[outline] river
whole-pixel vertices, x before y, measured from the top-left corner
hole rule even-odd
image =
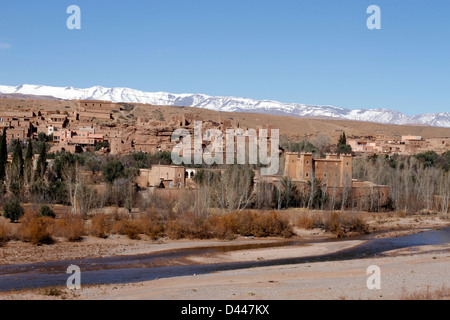
[[[201,264],[186,264],[186,257],[229,251],[290,246],[299,246],[313,243],[302,241],[282,241],[274,243],[233,246],[211,247],[185,249],[142,255],[60,261],[15,265],[0,266],[0,292],[15,290],[47,287],[54,286],[65,286],[69,275],[65,272],[70,265],[76,265],[80,267],[82,285],[103,284],[120,284],[141,282],[164,278],[185,276],[230,270],[246,269],[256,267],[329,261],[369,258],[382,256],[384,252],[397,249],[427,245],[440,245],[450,243],[450,227],[439,230],[426,231],[401,237],[376,239],[373,235],[356,238],[366,241],[362,244],[354,247],[329,254],[305,257],[249,262],[242,262],[200,265]],[[348,241],[347,238],[339,241]]]

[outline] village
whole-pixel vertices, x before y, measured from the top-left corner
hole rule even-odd
[[[426,139],[421,136],[410,135],[402,136],[400,140],[392,140],[383,135],[376,135],[378,136],[355,139],[350,139],[348,142],[351,147],[353,152],[355,155],[374,154],[383,154],[392,155],[396,154],[403,155],[412,155],[428,151],[434,151],[438,153],[444,153],[450,148],[450,137],[436,138],[432,138]]]
[[[121,259],[138,254],[157,255],[159,260],[151,263],[149,270],[182,265],[194,269],[197,264],[261,263],[266,261],[298,257],[300,251],[305,256],[328,252],[357,248],[362,241],[351,237],[388,235],[395,237],[431,228],[447,226],[450,202],[449,165],[449,138],[425,138],[415,135],[401,136],[397,139],[380,135],[357,137],[340,132],[338,142],[327,138],[321,146],[322,137],[307,136],[297,139],[282,138],[277,145],[279,169],[275,174],[263,174],[264,165],[250,164],[174,164],[171,157],[181,138],[173,140],[174,132],[196,135],[196,123],[201,123],[205,133],[211,128],[221,139],[224,132],[239,132],[214,157],[238,160],[238,140],[245,141],[245,151],[257,150],[246,133],[254,131],[254,137],[268,133],[266,142],[272,147],[276,136],[271,134],[277,127],[271,124],[259,124],[254,128],[244,125],[237,119],[204,117],[175,109],[174,116],[152,111],[135,117],[133,105],[96,101],[71,101],[77,108],[22,108],[18,111],[0,110],[0,124],[9,153],[0,199],[4,213],[0,220],[1,264],[38,263],[44,261],[82,259],[79,270],[97,270],[96,264],[88,261],[103,256]],[[66,298],[74,299],[73,292],[58,288],[47,288],[42,290],[24,290],[13,294],[18,297],[29,296]],[[193,252],[211,244],[223,253],[173,258],[171,250]],[[193,154],[206,151],[210,140],[194,140],[186,148]],[[100,297],[115,290],[109,287],[102,293],[83,286],[80,298],[86,298],[87,293]],[[1,289],[17,288],[17,283],[8,276]],[[313,246],[290,246],[288,241],[313,241]],[[28,150],[33,149],[31,170],[27,164]],[[347,238],[350,245],[343,247],[335,238]],[[20,165],[21,149],[26,149],[25,161]],[[128,272],[119,274],[120,279],[128,279]],[[124,267],[142,268],[133,263]],[[273,156],[273,148],[267,150]]]
[[[417,1],[404,7],[394,0],[367,4],[360,1],[177,1],[83,1],[73,4],[50,1],[33,2],[3,1],[0,7],[0,181],[0,301],[35,300],[143,300],[147,311],[168,317],[256,315],[285,318],[299,313],[303,303],[308,310],[310,300],[450,300],[450,119],[448,94],[450,45],[446,42],[450,29],[450,1]],[[100,308],[98,314],[103,318],[117,310]],[[336,317],[336,310],[329,308],[329,315]]]
[[[131,111],[133,106],[103,101],[82,100],[75,101],[77,108],[69,111],[32,109],[16,111],[0,111],[0,129],[6,129],[7,142],[36,140],[40,134],[45,134],[49,139],[51,148],[48,153],[58,153],[65,152],[76,154],[87,152],[94,152],[100,155],[115,156],[139,153],[148,154],[171,153],[177,142],[171,139],[174,132],[181,130],[194,134],[194,124],[200,122],[205,129],[216,129],[223,133],[228,129],[240,129],[244,132],[250,128],[240,126],[240,122],[220,119],[214,120],[207,120],[189,113],[175,116],[171,119],[149,119],[138,117],[133,125],[120,124],[116,121],[120,111]],[[280,150],[279,155],[284,161],[275,175],[261,175],[260,168],[255,168],[253,183],[255,190],[267,185],[279,188],[286,177],[298,189],[309,189],[317,184],[328,197],[339,202],[350,200],[355,204],[361,201],[375,203],[378,208],[386,206],[389,201],[389,186],[376,184],[372,181],[362,181],[353,177],[353,160],[363,156],[382,155],[390,157],[394,155],[412,155],[428,151],[443,153],[449,149],[450,137],[425,139],[420,136],[402,136],[400,140],[394,140],[381,135],[357,138],[351,137],[347,140],[352,154],[329,153],[320,155],[305,150],[300,152],[291,152],[287,150]],[[143,190],[168,189],[194,189],[198,187],[194,180],[198,170],[205,170],[204,166],[178,166],[171,164],[155,164],[148,168],[141,168],[135,179],[136,185]],[[270,125],[259,125],[255,132],[265,129],[269,134],[268,140],[270,144],[270,131],[275,128]],[[198,145],[192,144],[192,153],[197,149],[205,150],[207,141],[203,141]],[[222,174],[225,170],[225,166],[219,167],[208,168]],[[33,158],[36,166],[38,154]],[[11,153],[8,161],[12,161]],[[224,151],[222,157],[228,152]],[[235,147],[232,153],[236,153]]]
[[[68,152],[75,154],[87,151],[114,156],[135,153],[143,153],[154,154],[160,152],[171,152],[177,143],[170,139],[177,129],[184,129],[191,133],[194,133],[194,123],[200,120],[205,129],[217,129],[223,132],[228,129],[239,128],[239,123],[220,119],[216,122],[187,114],[174,117],[168,121],[149,120],[138,118],[134,127],[116,125],[113,120],[122,107],[118,104],[105,101],[77,100],[77,110],[72,112],[30,110],[17,112],[5,111],[0,112],[0,129],[6,128],[7,144],[14,140],[25,142],[30,139],[35,141],[42,132],[49,137],[51,147],[48,153]],[[284,166],[277,175],[263,176],[255,169],[254,181],[256,190],[260,184],[280,185],[283,178],[287,177],[301,189],[319,179],[330,196],[342,198],[346,194],[353,194],[356,200],[368,194],[376,198],[380,206],[386,205],[388,197],[388,186],[352,179],[352,155],[327,154],[325,158],[314,158],[312,153],[280,152],[285,160]],[[148,169],[141,169],[135,181],[141,189],[191,189],[196,188],[194,177],[199,169],[172,165],[154,165]],[[373,153],[392,154],[396,147],[377,147],[381,144],[350,140],[349,143],[356,154],[369,152]],[[430,142],[419,139],[406,139],[406,143],[402,142],[399,146],[408,147],[401,149],[407,152],[424,148]],[[269,125],[260,125],[256,130],[266,129],[269,133],[273,127]],[[201,145],[202,151],[207,146],[204,140]],[[212,170],[224,172],[224,168]],[[249,128],[241,128],[244,132]]]

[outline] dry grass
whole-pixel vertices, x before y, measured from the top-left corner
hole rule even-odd
[[[79,215],[69,213],[65,213],[60,219],[56,220],[52,227],[51,232],[55,237],[60,237],[65,239],[70,242],[74,242],[82,240],[82,238],[85,234],[85,224],[83,218]]]
[[[89,229],[89,234],[94,236],[100,238],[104,239],[107,238],[111,230],[111,222],[107,215],[103,213],[100,213],[91,218],[90,222],[91,222]]]
[[[124,219],[120,219],[113,224],[111,233],[122,235],[126,235],[129,239],[135,240],[139,240],[140,238],[141,230],[140,225],[138,220]]]
[[[265,212],[243,211],[244,212],[236,212],[227,214],[213,215],[206,218],[202,218],[194,214],[190,213],[179,215],[176,219],[169,222],[167,226],[166,233],[169,238],[176,239],[186,238],[193,239],[208,239],[212,238],[227,239],[232,239],[238,235],[260,237],[291,237],[293,234],[292,228],[288,221],[284,219],[275,211],[269,212]]]
[[[29,209],[25,213],[20,220],[20,223],[15,225],[11,225],[2,220],[0,222],[0,244],[13,239],[31,243],[35,245],[52,244],[54,241],[54,237],[61,238],[71,242],[81,240],[85,232],[84,221],[81,216],[65,213],[60,219],[56,220],[50,217],[40,217],[37,211]]]
[[[48,230],[48,228],[51,223],[48,219],[44,218],[37,218],[32,220],[32,222],[27,226],[25,230],[29,235],[30,242],[35,245],[49,244],[53,243],[53,239],[51,235]]]
[[[237,229],[239,234],[246,236],[250,235],[257,237],[275,237],[279,236],[288,238],[293,235],[292,227],[290,225],[287,220],[283,219],[277,212],[273,211],[271,212],[265,212],[261,213],[251,212],[239,212],[237,221],[238,221]]]
[[[40,294],[46,296],[56,297],[60,297],[64,296],[65,292],[61,289],[56,287],[49,287],[41,289]]]
[[[178,215],[177,218],[168,222],[165,231],[166,235],[170,238],[176,240],[185,238],[192,239],[204,239],[213,238],[213,236],[209,229],[207,224],[205,220],[198,216],[190,212]]]
[[[8,222],[1,218],[0,221],[0,246],[9,241],[10,239],[9,231]]]
[[[36,211],[27,211],[21,220],[21,225],[19,229],[20,239],[25,242],[29,242],[35,245],[49,244],[53,243],[53,239],[49,230],[51,230],[54,223],[53,219],[46,217],[39,217]]]
[[[335,211],[331,212],[305,212],[301,213],[296,222],[297,227],[308,230],[319,228],[333,233],[339,238],[347,236],[349,234],[365,234],[369,233],[369,227],[365,219],[361,214],[349,212],[340,212]]]
[[[450,288],[449,288],[444,285],[440,288],[432,291],[428,286],[426,290],[420,292],[410,293],[406,293],[406,292],[401,296],[401,300],[449,300],[450,298]]]
[[[139,219],[139,224],[141,233],[142,233],[149,237],[153,240],[160,238],[164,235],[164,226],[163,221],[161,221],[156,213],[157,212],[150,212]]]
[[[311,230],[315,228],[315,224],[313,219],[304,214],[298,218],[297,225],[300,228],[307,230]]]

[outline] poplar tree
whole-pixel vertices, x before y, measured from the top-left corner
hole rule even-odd
[[[5,177],[5,169],[7,161],[8,154],[7,151],[7,147],[6,130],[6,126],[3,130],[3,134],[0,141],[0,181],[3,181]]]
[[[23,177],[24,171],[24,164],[23,153],[20,141],[19,140],[14,149],[12,162],[15,172],[16,176],[20,179],[24,178]]]
[[[347,140],[345,132],[343,132],[339,139],[337,147],[337,153],[340,154],[351,154],[352,152],[352,148],[351,146],[347,144]]]
[[[345,145],[343,146],[347,145],[347,140],[345,132],[343,132],[339,139],[338,146],[339,147],[341,145]]]
[[[27,184],[30,184],[32,179],[33,173],[33,148],[32,143],[30,138],[28,141],[26,152],[25,154],[24,167],[24,173],[25,179]]]
[[[26,164],[28,160],[29,161],[32,162],[33,156],[33,149],[31,139],[28,140],[27,148],[25,156],[25,162]]]
[[[37,162],[36,169],[36,176],[41,178],[44,176],[47,169],[47,160],[46,145],[47,144],[43,143],[39,154],[39,158]]]

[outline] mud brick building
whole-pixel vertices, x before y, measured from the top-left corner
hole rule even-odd
[[[348,143],[352,148],[352,151],[357,154],[370,154],[381,153],[384,151],[383,150],[382,146],[378,143],[374,141],[356,140],[349,140]]]
[[[113,120],[113,113],[120,111],[120,106],[114,103],[106,101],[81,100],[80,100],[78,103],[78,112],[77,119],[80,120],[98,119],[101,120]]]
[[[54,145],[51,149],[50,152],[66,151],[74,153],[78,153],[83,151],[83,148],[90,147],[94,147],[97,143],[104,142],[105,136],[101,134],[96,133],[94,127],[85,127],[74,129],[60,129],[53,127],[49,127],[49,133],[53,134],[53,139]]]
[[[360,156],[366,154],[379,154],[392,155],[396,154],[403,155],[412,155],[429,151],[434,151],[438,153],[442,153],[446,151],[450,145],[450,138],[448,137],[425,139],[420,136],[414,136],[410,135],[404,136],[397,140],[388,139],[382,135],[378,135],[374,137],[363,139],[349,139],[348,143],[352,147],[352,151],[355,155]]]
[[[52,114],[45,118],[48,118],[47,123],[47,125],[60,129],[65,128],[69,121],[68,118],[68,116],[63,114]]]
[[[389,190],[387,186],[381,185],[377,185],[371,182],[363,181],[359,181],[352,179],[353,172],[352,169],[352,155],[347,155],[327,154],[325,158],[314,158],[311,153],[285,153],[285,165],[284,176],[290,178],[292,182],[301,188],[308,187],[314,182],[318,186],[327,192],[328,196],[341,198],[344,196],[352,199],[353,202],[367,201],[372,198],[376,200],[379,205],[383,205],[388,202]],[[274,177],[265,177],[265,182],[269,179]]]
[[[300,181],[311,182],[313,179],[317,179],[329,186],[344,187],[351,186],[352,178],[352,155],[345,155],[327,154],[325,159],[315,158],[314,159],[312,153],[295,153],[287,152],[285,155],[285,175],[294,181]]]
[[[5,111],[0,113],[0,129],[6,128],[7,130],[6,135],[8,143],[14,140],[18,140],[22,141],[29,138],[32,138],[34,130],[33,121],[36,117],[36,115],[33,111],[25,112],[17,112]]]
[[[162,165],[153,165],[151,169],[140,169],[140,176],[136,178],[136,182],[140,188],[148,188],[150,187],[167,189],[178,188],[178,189],[185,188],[186,186],[191,184],[189,180],[193,179],[195,175],[195,170],[191,169],[187,170],[186,168],[178,166]]]

